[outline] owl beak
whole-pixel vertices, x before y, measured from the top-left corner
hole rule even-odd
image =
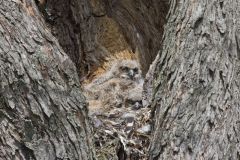
[[[134,76],[134,71],[132,70],[130,70],[128,74],[128,75],[132,80]]]

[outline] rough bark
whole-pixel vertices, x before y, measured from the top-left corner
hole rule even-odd
[[[240,125],[239,121],[240,111],[240,80],[240,52],[239,47],[240,39],[239,35],[240,21],[240,1],[236,0],[227,1],[221,0],[203,1],[196,1],[174,0],[171,5],[168,22],[165,29],[163,49],[159,57],[157,65],[155,69],[156,74],[154,82],[154,100],[152,106],[155,121],[150,150],[150,159],[240,159]]]
[[[81,159],[83,160],[94,159],[91,136],[91,131],[88,120],[85,99],[81,93],[79,81],[75,66],[61,48],[57,41],[50,32],[39,14],[35,3],[31,0],[4,0],[0,2],[0,159],[12,160],[13,159],[35,159],[39,160],[42,159]]]

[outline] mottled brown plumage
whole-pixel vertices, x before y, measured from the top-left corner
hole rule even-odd
[[[86,86],[85,89],[88,100],[101,100],[104,106],[121,107],[126,99],[126,96],[129,95],[129,91],[137,86],[141,85],[143,80],[142,81],[141,71],[138,62],[134,60],[119,60],[114,62],[110,69],[104,74]]]

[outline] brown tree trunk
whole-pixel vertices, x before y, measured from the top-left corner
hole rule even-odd
[[[21,159],[38,159],[48,160],[59,159],[81,159],[83,160],[94,159],[94,154],[92,144],[91,130],[87,116],[87,111],[85,99],[81,93],[79,81],[75,66],[61,48],[57,41],[51,34],[39,13],[33,0],[1,0],[0,3],[0,159],[6,160]]]
[[[240,159],[240,104],[240,50],[239,46],[240,42],[240,0],[225,1],[219,0],[205,1],[194,1],[174,0],[171,5],[168,22],[165,29],[163,49],[159,57],[155,71],[156,75],[154,81],[154,99],[152,104],[154,116],[154,133],[153,131],[150,151],[150,159],[217,159]]]

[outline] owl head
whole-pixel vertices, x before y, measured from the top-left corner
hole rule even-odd
[[[111,73],[113,74],[113,77],[118,78],[131,80],[135,81],[140,79],[141,77],[141,72],[140,67],[137,61],[133,60],[120,60],[119,62],[119,59],[111,69]]]

